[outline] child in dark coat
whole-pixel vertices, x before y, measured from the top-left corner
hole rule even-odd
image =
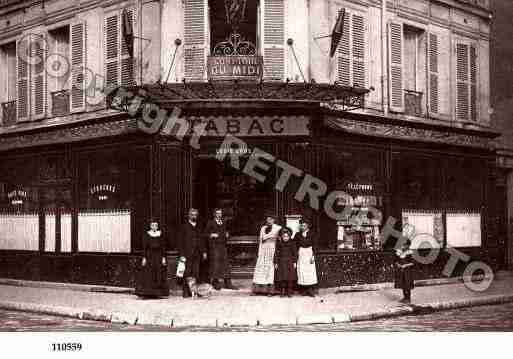
[[[274,257],[275,269],[276,269],[275,278],[275,282],[278,288],[280,288],[280,293],[283,298],[285,296],[292,297],[293,288],[297,280],[296,265],[298,257],[298,251],[296,243],[292,239],[292,231],[288,228],[281,228],[279,235],[279,239],[276,244],[276,249]]]

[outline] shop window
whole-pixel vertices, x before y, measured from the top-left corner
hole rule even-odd
[[[81,153],[79,163],[79,202],[78,225],[78,250],[84,252],[110,252],[127,253],[133,251],[132,238],[136,241],[135,246],[140,247],[137,238],[142,237],[142,231],[149,218],[149,166],[148,153],[143,150],[114,150],[109,151]]]
[[[459,211],[451,212],[453,211],[447,213],[446,217],[447,239],[447,247],[481,247],[481,214],[478,212],[465,212]]]
[[[344,192],[346,196],[339,197],[334,205],[334,211],[340,213],[344,210],[345,216],[339,222],[328,217],[325,213],[321,213],[319,226],[320,232],[320,240],[319,247],[324,248],[333,248],[335,243],[338,251],[379,250],[383,247],[380,241],[380,230],[383,223],[385,188],[384,169],[380,165],[383,161],[382,154],[376,151],[350,149],[329,149],[320,161],[322,164],[320,178],[328,184],[328,193],[335,190]]]
[[[39,189],[32,182],[36,176],[36,163],[34,159],[26,158],[18,158],[20,159],[4,160],[0,162],[0,249],[5,250],[26,250],[37,251],[39,248],[39,216],[38,212],[40,201]]]

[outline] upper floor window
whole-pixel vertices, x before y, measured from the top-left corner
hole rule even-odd
[[[51,109],[52,115],[63,115],[69,113],[70,109],[69,86],[70,82],[68,79],[69,74],[62,76],[47,76],[47,81],[49,100],[51,103]],[[70,27],[69,25],[48,31],[48,44],[50,49],[50,53],[54,56],[58,56],[59,59],[69,59],[70,31]],[[55,67],[51,70],[56,72],[63,69],[57,68],[65,64],[56,61],[51,64]]]
[[[248,41],[252,46],[257,46],[258,28],[258,0],[209,0],[210,38],[210,52],[212,55],[233,54],[234,49],[236,54],[248,54],[248,45],[244,46]],[[242,45],[237,48],[238,43]]]
[[[338,48],[337,65],[337,82],[345,86],[365,87],[365,19],[363,15],[357,13],[353,13],[346,10],[344,17],[343,34]]]
[[[104,47],[105,55],[104,59],[105,77],[106,86],[113,85],[131,86],[135,84],[134,40],[134,35],[136,20],[136,11],[131,7],[126,9],[113,11],[106,15],[104,21]]]
[[[389,44],[388,48],[389,64],[389,103],[391,111],[405,113],[409,115],[422,116],[428,111],[433,114],[438,113],[438,95],[439,91],[438,74],[438,38],[436,34],[428,33],[423,29],[397,22],[390,22],[389,27]]]
[[[16,119],[16,43],[12,42],[7,44],[0,46],[0,102],[2,107],[0,116],[1,116],[3,125],[10,125],[14,123]]]
[[[472,44],[460,42],[456,44],[456,118],[459,120],[468,120],[475,121],[477,118],[477,103],[476,99],[477,89],[477,48]]]
[[[0,52],[2,67],[1,65],[2,76],[2,80],[3,80],[1,84],[2,88],[1,97],[2,95],[2,102],[6,101],[12,101],[16,99],[16,42],[12,42],[7,44],[0,47]]]

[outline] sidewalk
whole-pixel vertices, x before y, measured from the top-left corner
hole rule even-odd
[[[250,296],[246,290],[239,291],[223,290],[213,292],[213,296],[207,299],[184,299],[178,296],[157,300],[142,300],[129,293],[123,292],[100,292],[71,289],[37,287],[1,284],[0,289],[0,308],[7,309],[29,311],[119,323],[181,327],[194,326],[236,326],[313,324],[367,320],[476,305],[504,303],[513,301],[513,273],[507,273],[497,277],[486,292],[472,292],[461,283],[454,282],[450,284],[416,287],[413,292],[412,305],[401,305],[397,302],[401,297],[400,291],[383,286],[384,289],[369,291],[345,292],[323,291],[315,298],[296,296],[292,298]]]

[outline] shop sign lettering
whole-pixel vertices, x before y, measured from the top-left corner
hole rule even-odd
[[[309,120],[307,116],[287,117],[279,117],[274,117],[251,118],[219,117],[208,117],[204,118],[190,119],[191,125],[191,130],[201,124],[205,124],[205,136],[212,136],[217,137],[219,136],[234,135],[242,137],[247,136],[306,136],[310,134],[309,127]]]
[[[254,80],[259,80],[262,75],[263,61],[261,56],[209,56],[207,60],[207,72],[209,80],[231,80],[235,79]]]

